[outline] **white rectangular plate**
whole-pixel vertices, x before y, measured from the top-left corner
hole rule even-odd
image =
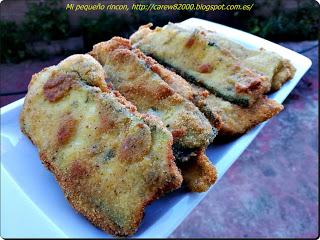
[[[103,238],[111,236],[96,228],[74,210],[68,203],[53,176],[40,162],[36,147],[20,132],[19,121],[19,115],[22,108],[23,98],[1,109],[1,230],[2,237],[44,237]],[[150,238],[155,237],[159,238],[168,237],[171,233],[208,193],[189,193],[181,189],[159,199],[147,207],[144,220],[134,237]],[[180,23],[184,26],[199,26],[219,32],[251,49],[257,49],[261,47],[277,53],[290,60],[297,70],[294,79],[286,83],[281,89],[269,96],[282,103],[311,65],[311,60],[297,53],[273,43],[250,34],[218,24],[194,18],[192,18]],[[239,138],[227,144],[212,145],[208,148],[207,153],[211,161],[217,166],[219,180],[256,136],[265,124],[265,123],[258,126]]]

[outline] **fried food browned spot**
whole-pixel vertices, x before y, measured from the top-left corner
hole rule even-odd
[[[171,67],[188,81],[203,87],[220,97],[226,100],[244,107],[251,106],[254,102],[258,100],[265,91],[264,85],[262,84],[266,77],[253,71],[242,64],[240,60],[233,56],[227,49],[210,44],[209,40],[203,31],[197,30],[190,30],[182,28],[175,24],[170,23],[161,28],[157,27],[151,30],[150,25],[141,26],[130,38],[134,47],[138,48],[146,54],[153,57],[161,63]]]
[[[62,116],[62,117],[59,124],[57,135],[58,143],[62,145],[67,143],[72,137],[75,133],[77,125],[77,120],[72,117],[71,115],[67,114],[66,116]]]
[[[119,159],[121,160],[130,162],[140,160],[139,156],[142,155],[147,155],[149,152],[151,148],[152,139],[151,138],[151,133],[150,128],[145,125],[141,124],[137,124],[137,127],[134,132],[131,133],[127,135],[121,144],[119,151]]]
[[[142,115],[137,112],[134,106],[123,98],[119,93],[109,90],[105,82],[103,67],[93,58],[89,55],[73,55],[55,66],[49,67],[34,75],[28,87],[28,91],[20,118],[21,129],[32,141],[38,148],[42,162],[54,174],[66,197],[74,208],[98,227],[114,235],[125,236],[133,234],[137,229],[142,219],[145,206],[164,193],[180,187],[183,178],[175,164],[172,148],[173,139],[170,133],[159,120],[149,115]]]
[[[53,102],[57,101],[63,97],[69,90],[70,89],[73,82],[74,77],[75,78],[74,74],[57,74],[59,75],[52,76],[52,78],[45,83],[43,89],[45,98],[51,102]]]

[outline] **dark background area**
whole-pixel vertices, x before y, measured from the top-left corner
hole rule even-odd
[[[54,55],[69,55],[76,52],[83,53],[91,50],[93,44],[107,40],[115,35],[127,37],[141,25],[151,22],[156,26],[161,26],[169,22],[179,22],[191,17],[196,17],[220,23],[249,32],[275,42],[282,41],[292,41],[313,40],[317,39],[319,6],[314,0],[307,1],[295,0],[275,0],[245,1],[241,0],[235,1],[226,0],[206,1],[128,1],[120,0],[116,1],[58,0],[37,1],[27,0],[5,0],[1,5],[0,37],[1,41],[1,63],[17,63],[30,58],[45,60]],[[111,3],[132,5],[134,3],[175,3],[179,2],[190,3],[221,4],[254,4],[252,11],[215,11],[211,12],[199,11],[153,11],[149,12],[129,11],[66,11],[65,7],[67,3],[82,4],[94,4],[99,2],[106,4]]]

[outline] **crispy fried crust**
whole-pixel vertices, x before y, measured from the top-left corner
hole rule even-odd
[[[190,100],[202,111],[215,128],[219,129],[219,138],[230,136],[240,135],[260,123],[272,117],[277,114],[283,109],[282,105],[273,100],[263,97],[256,102],[251,108],[244,108],[224,100],[210,93],[204,88],[189,83],[180,76],[159,64],[153,59],[149,57],[145,57],[145,60],[152,70],[161,76],[161,78],[167,82],[169,86],[181,95]]]
[[[194,91],[189,83],[179,75],[158,63],[157,61],[152,58],[142,54],[140,50],[136,49],[135,51],[139,53],[151,70],[156,73],[172,88],[178,93],[185,98],[193,102],[204,114],[215,129],[219,130],[221,126],[222,122],[220,117],[217,113],[212,111],[203,104],[202,99],[206,98],[203,92]]]
[[[142,219],[145,206],[165,192],[178,188],[181,184],[182,177],[174,162],[172,147],[172,136],[159,120],[149,115],[142,115],[137,112],[134,106],[123,98],[119,93],[109,90],[104,79],[104,72],[100,64],[89,55],[73,55],[57,65],[43,70],[33,76],[28,88],[28,91],[20,118],[21,129],[38,148],[42,162],[55,176],[66,197],[74,208],[86,217],[96,226],[114,235],[125,236],[133,234],[137,229]]]
[[[188,162],[183,162],[178,165],[181,170],[183,175],[184,181],[189,189],[193,192],[203,192],[207,191],[210,187],[212,185],[216,182],[217,178],[217,171],[208,158],[205,154],[205,149],[199,149],[194,157]]]
[[[289,60],[283,59],[281,59],[281,64],[278,69],[278,70],[273,76],[272,80],[271,91],[275,91],[280,89],[283,84],[294,77],[296,71],[295,67],[291,64]]]
[[[141,49],[144,53],[153,57],[167,66],[173,67],[179,74],[189,81],[203,87],[230,102],[246,107],[251,106],[265,91],[264,82],[266,77],[256,73],[246,67],[226,49],[219,47],[211,43],[203,31],[190,31],[177,26],[178,25],[170,23],[162,28],[156,27],[154,30],[150,29],[150,25],[141,26],[138,31],[130,37],[134,47]]]
[[[160,117],[164,123],[172,133],[175,144],[175,149],[180,147],[179,154],[175,151],[175,157],[178,162],[192,160],[192,165],[186,173],[187,180],[193,184],[186,184],[193,190],[202,191],[205,172],[207,170],[208,179],[206,183],[208,186],[214,183],[210,177],[215,168],[211,165],[203,169],[201,165],[195,166],[204,162],[193,160],[200,153],[199,159],[203,158],[204,153],[197,149],[206,147],[213,135],[211,126],[208,121],[200,111],[191,102],[193,99],[193,93],[188,91],[188,86],[184,89],[178,82],[181,77],[177,75],[166,75],[171,73],[158,64],[152,59],[146,56],[138,49],[132,49],[129,41],[123,38],[115,37],[109,41],[100,43],[94,46],[93,50],[90,54],[96,58],[104,67],[107,77],[114,87],[122,93],[127,98],[135,104],[140,112],[150,112]],[[202,169],[201,176],[198,169]],[[175,76],[178,79],[171,79]],[[213,128],[216,133],[217,128]],[[187,96],[190,92],[191,95]]]
[[[115,37],[108,41],[96,44],[90,54],[96,58],[104,67],[107,78],[118,91],[137,106],[138,111],[143,113],[147,112],[158,116],[173,135],[175,143],[187,148],[206,147],[215,136],[215,133],[205,117],[194,104],[177,93],[155,72],[150,69],[142,52],[138,50],[132,50],[129,40],[118,37]]]
[[[254,105],[249,108],[244,108],[237,105],[224,100],[218,97],[213,94],[209,94],[208,91],[202,88],[195,85],[191,84],[192,88],[197,94],[197,96],[203,96],[203,98],[199,100],[199,104],[202,103],[206,108],[220,116],[222,120],[222,124],[218,134],[219,138],[235,136],[241,135],[258,124],[269,119],[283,110],[283,106],[275,101],[264,96],[257,101]]]
[[[254,50],[248,49],[241,45],[213,31],[209,31],[201,29],[206,36],[211,40],[209,41],[213,43],[217,46],[227,49],[233,55],[237,58],[241,60],[244,65],[258,73],[260,73],[267,77],[264,79],[263,84],[265,87],[265,93],[278,90],[285,82],[293,78],[296,70],[290,62],[289,60],[285,59],[276,53],[274,52],[267,51],[264,49]]]

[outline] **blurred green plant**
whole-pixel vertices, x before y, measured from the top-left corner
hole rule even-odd
[[[14,22],[8,21],[0,21],[0,44],[1,52],[0,50],[1,56],[1,63],[7,62],[11,62],[15,63],[20,61],[26,58],[27,57],[26,46],[24,40],[21,36],[21,28],[17,26],[18,25]]]
[[[63,1],[59,0],[47,0],[45,1],[38,2],[36,3],[31,1],[28,5],[28,9],[25,16],[23,23],[23,28],[26,36],[29,42],[40,40],[48,41],[52,40],[63,39],[67,37],[70,29],[69,24],[67,12],[62,8],[58,6]]]
[[[254,34],[273,41],[290,41],[313,40],[317,39],[318,32],[319,16],[320,9],[319,4],[314,1],[305,1],[301,3],[300,1],[296,1],[297,7],[283,11],[283,6],[284,2],[278,0],[278,4],[272,9],[271,17],[255,16],[248,18],[245,26],[246,30]],[[260,8],[264,8],[261,5]]]
[[[46,0],[48,1],[34,2],[29,2],[27,11],[21,25],[19,27],[16,23],[8,21],[0,21],[1,33],[0,31],[1,43],[1,63],[16,62],[22,61],[26,58],[34,57],[44,59],[48,58],[48,54],[44,51],[38,52],[34,52],[27,46],[37,41],[45,41],[50,42],[51,40],[64,39],[69,36],[69,29],[70,29],[67,12],[63,8],[59,7],[61,0]]]
[[[114,36],[121,36],[126,37],[125,33],[126,34],[129,30],[130,22],[127,16],[112,14],[107,14],[104,12],[96,19],[84,17],[80,18],[80,26],[83,34],[84,44],[85,50],[91,50],[93,45],[99,42],[108,40]]]

